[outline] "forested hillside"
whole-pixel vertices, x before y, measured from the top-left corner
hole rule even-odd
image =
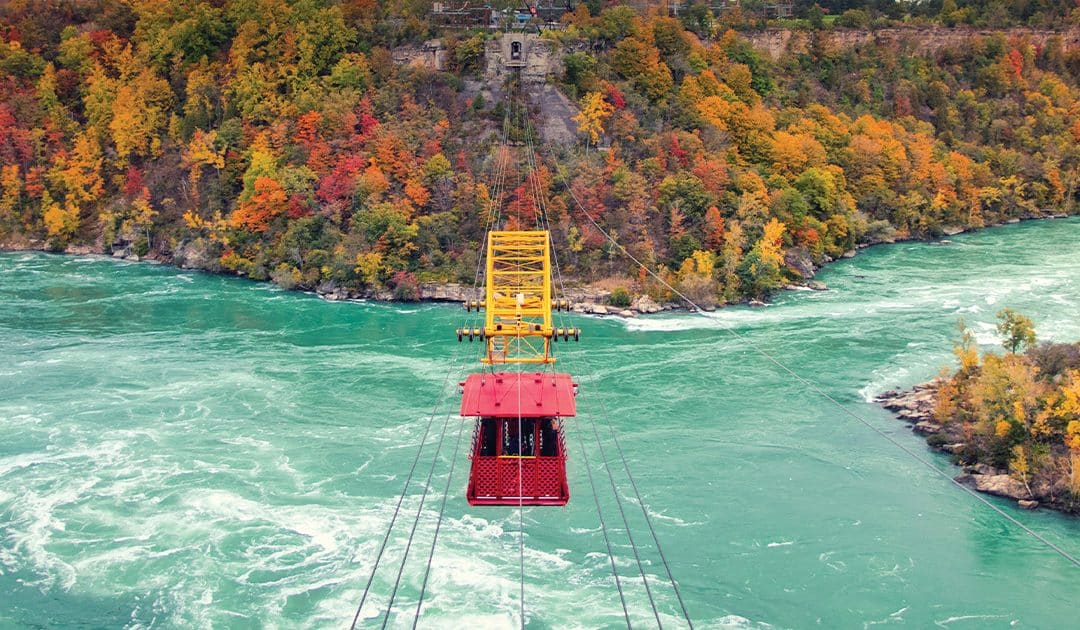
[[[485,31],[440,32],[425,19],[429,5],[355,0],[13,0],[0,10],[0,244],[61,249],[82,246],[108,253],[115,248],[305,289],[327,284],[413,297],[417,281],[471,281],[499,154],[498,132],[508,106],[474,97],[464,87],[483,65]],[[564,16],[565,29],[545,31],[544,39],[564,55],[558,87],[582,106],[580,143],[569,147],[542,147],[538,179],[549,202],[555,244],[572,277],[655,290],[590,227],[569,192],[636,256],[664,269],[683,290],[708,303],[763,296],[798,274],[867,242],[926,236],[1018,218],[1075,212],[1080,176],[1080,54],[1053,38],[1043,45],[1006,34],[979,37],[926,58],[889,45],[846,49],[831,45],[827,31],[811,31],[810,49],[770,61],[706,9],[671,18],[595,3]],[[523,147],[510,147],[508,181],[498,202],[510,224],[532,224],[534,209]],[[446,72],[394,64],[390,50],[434,35],[441,35],[449,60]],[[531,133],[521,111],[511,108],[511,139]],[[1073,14],[1063,9],[1046,18],[1049,26],[1067,26]]]

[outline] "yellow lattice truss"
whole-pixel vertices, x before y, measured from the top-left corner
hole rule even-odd
[[[552,309],[549,235],[547,231],[493,231],[488,234],[485,302],[486,316],[484,334],[487,344],[485,363],[552,363],[556,360],[551,355]]]

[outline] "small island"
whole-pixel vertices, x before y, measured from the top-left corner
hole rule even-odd
[[[901,419],[911,423],[913,431],[926,437],[929,447],[947,453],[965,471],[956,479],[979,491],[1017,500],[1022,508],[1031,509],[1043,506],[1073,515],[1080,514],[1080,343],[1037,343],[1032,320],[1007,308],[998,313],[998,328],[1007,354],[979,353],[972,333],[960,322],[961,337],[954,350],[959,368],[905,391],[887,391],[877,399]]]

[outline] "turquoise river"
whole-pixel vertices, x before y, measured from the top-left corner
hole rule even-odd
[[[6,252],[0,262],[0,628],[345,628],[349,626],[432,409],[435,425],[360,619],[363,627],[380,625],[439,436],[447,432],[388,627],[411,627],[458,428],[456,381],[475,364],[477,345],[459,344],[452,331],[469,316],[460,308],[435,304],[334,303],[260,283],[108,258]],[[908,447],[927,454],[921,439],[870,401],[875,392],[928,379],[950,362],[957,318],[964,317],[986,350],[996,347],[993,316],[1006,305],[1032,316],[1043,340],[1080,340],[1080,219],[1023,223],[952,238],[952,244],[906,243],[876,247],[828,267],[820,276],[832,290],[782,293],[766,308],[731,307],[705,317],[681,313],[626,320],[574,317],[582,342],[558,345],[563,367],[580,379],[579,416],[569,427],[571,502],[567,507],[524,510],[525,620],[530,628],[625,627],[582,455],[588,453],[634,627],[656,625],[596,441],[600,436],[665,627],[686,625],[611,440],[614,427],[692,617],[699,628],[864,628],[881,625],[920,628],[1076,628],[1080,593],[1080,570],[753,352],[749,342],[774,355]],[[465,427],[420,621],[421,628],[511,628],[520,624],[518,510],[468,507],[463,498],[471,425]],[[1080,521],[991,500],[1073,555],[1080,555]],[[928,454],[934,464],[956,474],[945,457]]]

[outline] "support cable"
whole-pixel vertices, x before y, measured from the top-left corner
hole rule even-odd
[[[427,561],[412,627],[415,629],[417,626],[427,586],[435,550],[444,516],[449,491],[453,477],[465,422],[461,421],[447,479],[433,537],[431,549]]]
[[[429,418],[405,483],[394,510],[392,517],[378,551],[364,590],[350,626],[351,630],[355,629],[363,607],[369,594],[371,586],[387,545],[390,536],[399,515],[401,507],[416,470],[421,455],[427,443],[427,439],[439,408],[444,400],[451,374],[456,370],[453,364],[445,375],[436,403]],[[464,353],[462,353],[462,368],[464,364]]]
[[[792,378],[830,402],[842,412],[858,421],[925,466],[982,503],[1010,522],[1015,525],[1080,569],[1080,560],[1035,531],[941,469],[839,401],[814,382],[802,376],[767,351],[761,348],[749,338],[723,322],[707,316],[702,308],[635,257],[594,220],[567,182],[566,188],[582,213],[596,229],[628,258],[643,269],[648,274],[686,302],[694,311],[715,323],[719,323],[720,327]]]
[[[519,491],[518,495],[519,537],[519,560],[520,582],[519,602],[520,606],[520,626],[524,630],[525,624],[525,605],[524,588],[525,584],[524,565],[524,538],[523,515],[523,455],[522,444],[523,436],[522,427],[521,394],[522,363],[518,365],[518,417],[517,421],[518,429],[518,447],[517,451],[518,461],[518,479]]]
[[[442,431],[433,457],[431,466],[421,494],[420,500],[400,564],[381,627],[385,629],[388,623],[396,597],[418,525],[422,515],[424,504],[429,492],[433,476],[446,435],[453,412],[452,409],[447,412]],[[463,364],[460,369],[465,369]]]
[[[583,434],[578,432],[580,444],[585,460],[585,465],[593,495],[594,501],[612,572],[617,589],[628,630],[632,627],[624,593],[616,565],[607,525],[602,512],[594,479],[585,446]],[[532,128],[527,109],[524,114],[526,130],[527,153],[526,154],[530,172],[527,182],[532,191],[536,205],[535,218],[538,229],[546,229],[550,232],[550,226],[547,221],[545,206],[545,200],[540,183],[532,134]],[[565,286],[559,273],[560,293],[565,293]],[[561,322],[565,325],[561,311],[559,315]],[[556,269],[558,269],[557,257],[554,258]],[[551,249],[554,257],[554,248]]]
[[[453,364],[446,374],[437,401],[427,424],[404,487],[396,505],[389,525],[382,541],[362,596],[349,630],[355,630],[363,607],[369,594],[371,586],[388,542],[391,533],[399,515],[402,503],[410,485],[439,407],[445,398],[445,394],[450,375],[456,371]],[[499,214],[498,201],[507,161],[505,151],[500,151],[495,163],[495,194],[490,201],[489,207],[486,213],[486,224],[485,235],[493,226]],[[431,476],[444,440],[450,414],[448,414],[433,461],[421,500],[419,509],[410,534],[409,541],[401,565],[403,569],[427,492],[430,485]],[[509,130],[509,114],[504,115],[502,141],[499,147],[506,148]],[[452,464],[438,520],[441,525],[453,469]],[[477,287],[483,255],[478,257],[477,269],[474,275],[473,289]],[[425,587],[435,546],[434,540],[425,575]],[[392,594],[383,625],[385,627],[391,611],[394,596]],[[403,570],[399,570],[393,593],[396,594]],[[417,616],[423,601],[423,590],[417,608]],[[462,357],[461,365],[458,369],[464,369],[464,361]],[[461,429],[459,429],[458,446],[460,442]],[[478,312],[472,322],[479,316]],[[458,449],[455,445],[455,455]]]
[[[679,603],[681,610],[690,630],[694,628],[693,622],[688,612],[680,590],[676,581],[654,527],[646,505],[642,499],[624,452],[618,440],[610,414],[602,397],[597,396],[610,432],[631,485],[638,504],[640,506],[658,554],[664,566],[673,590]],[[553,246],[553,260],[561,290],[565,291],[563,278],[557,255]],[[593,370],[588,369],[589,374],[594,385],[599,382]],[[550,234],[550,225],[545,209],[544,214],[545,221]],[[584,363],[586,359],[582,358],[579,362]]]
[[[650,604],[659,628],[663,627],[651,588],[635,541],[626,514],[601,442],[595,419],[590,418],[604,467],[607,472],[615,499],[626,530],[627,536],[636,560]],[[528,151],[529,160],[534,177],[535,192],[537,204],[544,218],[544,222],[550,234],[550,227],[548,223],[542,189],[540,185],[536,157],[530,136]],[[565,285],[557,255],[552,246],[552,257],[561,291],[565,293]],[[668,574],[687,621],[692,630],[693,625],[682,602],[682,598],[669,567]],[[666,560],[663,556],[656,534],[650,522],[649,526],[657,548],[666,567],[668,566]],[[648,514],[638,495],[639,502],[648,521]],[[625,468],[629,473],[629,467],[624,457],[623,462]],[[593,377],[594,383],[597,378]]]
[[[617,569],[607,527],[602,512],[595,483],[588,456],[582,429],[575,430],[578,436],[583,458],[594,500],[595,505],[612,570],[626,622],[627,629],[631,630],[632,626],[630,619],[626,601]]]

